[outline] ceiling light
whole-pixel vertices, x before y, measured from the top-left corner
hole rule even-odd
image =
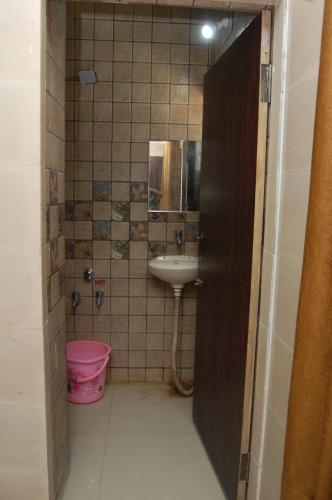
[[[206,39],[210,39],[213,37],[214,33],[215,30],[213,26],[209,24],[206,24],[202,26],[201,32],[202,36]]]

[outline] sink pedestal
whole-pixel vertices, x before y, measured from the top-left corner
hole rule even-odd
[[[174,383],[179,393],[185,396],[191,396],[193,393],[193,387],[187,390],[182,385],[177,375],[176,360],[177,347],[179,324],[179,320],[180,298],[185,284],[193,281],[197,278],[198,266],[198,258],[196,257],[183,255],[175,255],[171,256],[160,256],[150,260],[148,264],[150,273],[161,280],[171,284],[173,289],[175,302],[174,315],[174,322],[172,346],[171,360],[172,362],[172,375]]]
[[[191,396],[193,393],[193,386],[189,389],[185,389],[181,383],[178,377],[177,372],[176,360],[178,337],[179,323],[180,300],[182,293],[183,287],[173,287],[174,297],[174,325],[173,329],[172,350],[171,354],[172,374],[173,381],[175,386],[179,393],[185,396]]]

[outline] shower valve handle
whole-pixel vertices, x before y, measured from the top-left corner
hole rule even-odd
[[[204,283],[203,280],[202,280],[199,278],[197,278],[194,283],[195,286],[198,287],[203,287]]]
[[[95,276],[95,274],[92,268],[86,268],[84,271],[84,279],[87,281],[92,281],[92,280]]]

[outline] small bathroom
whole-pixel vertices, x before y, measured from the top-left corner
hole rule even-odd
[[[191,420],[191,400],[182,401],[170,384],[172,380],[172,349],[175,304],[172,285],[155,277],[149,270],[148,261],[158,256],[187,256],[197,261],[199,237],[199,177],[202,133],[203,79],[213,56],[210,40],[201,36],[202,27],[217,19],[218,12],[180,7],[82,2],[68,2],[67,7],[66,66],[65,243],[64,288],[66,296],[66,341],[95,340],[112,346],[105,399],[93,408],[69,407],[73,436],[73,450],[75,454],[75,433],[80,433],[80,426],[101,424],[96,432],[124,434],[130,447],[131,433],[147,435],[138,439],[136,452],[149,445],[162,455],[163,444],[151,441],[151,434],[176,434],[176,441],[183,439],[187,455],[180,460],[187,461],[197,444],[190,434],[194,432]],[[193,381],[197,292],[193,276],[183,290],[177,288],[180,309],[178,342],[175,350],[178,384],[191,388]],[[111,467],[100,481],[100,497],[111,487],[115,495],[125,498],[135,497],[132,488],[144,472],[137,469],[137,481],[116,484],[122,467]],[[76,495],[74,454],[72,461],[72,470],[64,497],[70,499]],[[205,489],[201,479],[188,492],[189,498],[198,487],[204,496]],[[172,493],[169,486],[167,495],[184,498],[185,492]],[[215,492],[216,498],[221,498],[218,485],[214,484]],[[254,15],[247,15],[243,17],[248,24]],[[84,83],[84,77],[91,78],[93,83]],[[115,449],[116,458],[123,448]],[[190,484],[190,476],[182,484]],[[207,475],[212,473],[205,464]],[[166,441],[175,439],[166,435]],[[86,487],[83,482],[81,496]]]
[[[25,10],[18,0],[0,8],[4,28],[0,45],[4,62],[0,75],[0,95],[4,116],[0,162],[1,203],[6,238],[0,243],[5,273],[0,287],[3,347],[0,357],[0,449],[0,500],[281,500],[294,500],[281,494],[288,412],[308,205],[324,1],[302,2],[282,0],[118,0],[28,0]],[[303,36],[303,26],[311,22],[310,36]]]
[[[61,436],[63,449],[70,447],[71,467],[62,500],[78,498],[105,498],[110,488],[115,498],[146,498],[145,484],[138,486],[152,457],[142,457],[142,471],[136,464],[145,447],[152,447],[151,455],[163,457],[170,442],[184,441],[178,452],[179,471],[167,473],[180,477],[158,498],[202,498],[208,490],[210,498],[224,498],[195,430],[191,417],[194,374],[197,297],[202,280],[198,279],[198,247],[204,236],[200,230],[200,183],[203,113],[203,83],[206,72],[258,14],[160,5],[75,1],[66,3],[66,10],[49,11],[49,73],[47,137],[54,148],[65,148],[65,172],[57,169],[60,162],[48,167],[50,268],[48,282],[48,304],[51,323],[60,303],[66,312],[65,332],[58,335],[51,347],[59,357],[67,342],[94,341],[111,346],[106,372],[107,383],[104,398],[87,406],[76,405],[79,377],[72,374],[66,387],[66,374],[61,363],[55,370],[55,414],[68,394],[70,443],[63,427],[67,412],[62,408]],[[56,44],[53,34],[61,34],[66,25],[65,51],[65,76],[57,65],[57,57],[64,57],[61,36]],[[156,488],[164,480],[158,471],[167,468],[169,457],[165,456],[155,471]],[[138,480],[122,481],[123,466],[127,472],[134,468]],[[56,461],[59,477],[66,466],[62,452]],[[82,473],[81,468],[94,465],[94,473]],[[124,450],[133,447],[130,460]],[[158,493],[150,487],[151,499]],[[96,459],[103,468],[97,470]],[[61,117],[65,114],[65,130]]]

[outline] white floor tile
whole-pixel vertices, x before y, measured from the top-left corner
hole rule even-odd
[[[112,401],[112,405],[109,430],[110,433],[136,433],[149,434],[147,433],[174,434],[195,433],[196,431],[192,421],[192,398],[186,398],[176,395],[167,385],[151,384],[129,384],[115,386]]]
[[[105,393],[103,398],[97,402],[89,404],[80,405],[69,403],[69,417],[70,433],[106,434],[110,412],[111,399],[112,395],[113,387],[108,385],[106,388]]]
[[[165,385],[149,384],[131,384],[108,387],[105,398],[97,403],[89,405],[70,405],[71,445],[71,470],[61,500],[224,500],[223,494],[192,422],[192,399],[179,397]]]
[[[71,436],[71,466],[69,476],[66,483],[63,496],[61,500],[97,500],[105,448],[105,435],[91,434],[75,434]]]
[[[197,435],[185,434],[181,435],[133,434],[109,434],[107,443],[100,489],[99,500],[200,500],[204,499],[213,500],[225,500],[217,480],[200,441]]]

